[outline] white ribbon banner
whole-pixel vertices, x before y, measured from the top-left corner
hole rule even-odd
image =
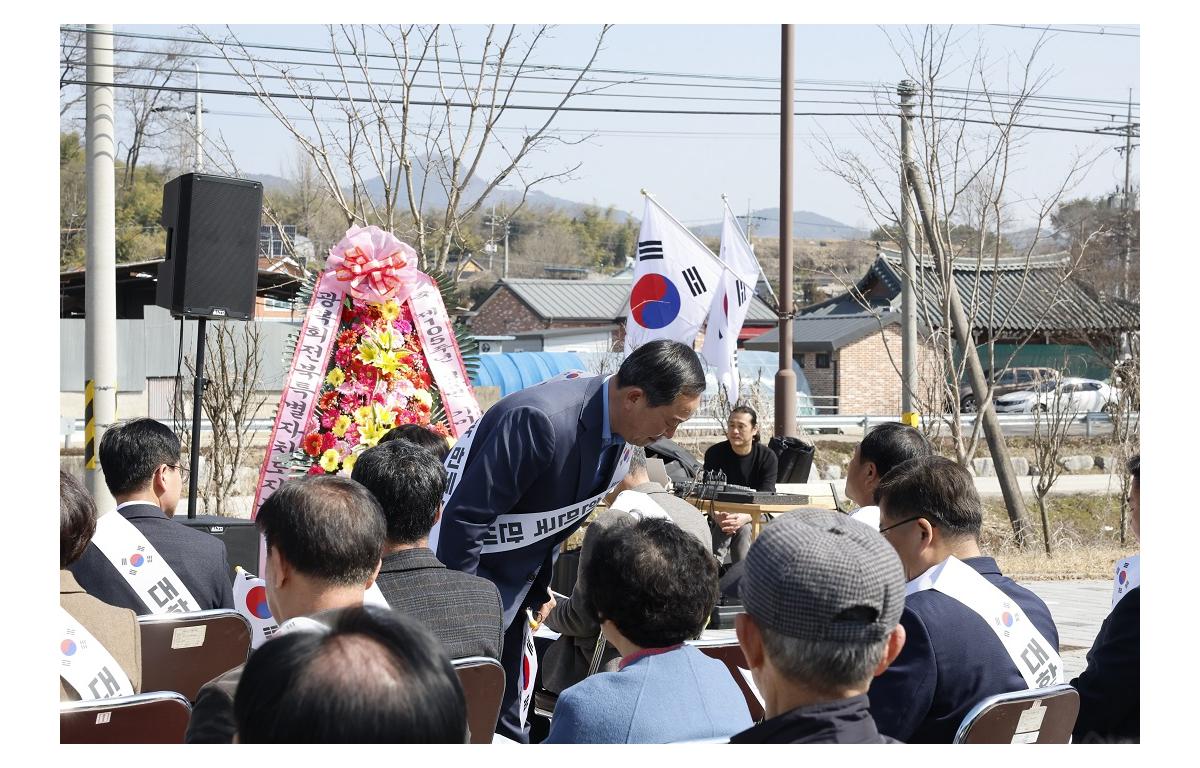
[[[60,617],[63,628],[63,638],[60,644],[60,675],[80,696],[82,700],[94,700],[133,695],[135,690],[126,673],[102,644],[68,612],[60,606]]]
[[[464,430],[479,419],[482,413],[473,392],[454,333],[454,329],[436,285],[424,282],[408,298],[413,319],[422,341],[422,349],[439,390],[453,436],[460,437]]]
[[[92,541],[144,603],[151,614],[184,613],[200,610],[196,601],[179,577],[139,530],[115,510],[100,516]]]
[[[951,556],[907,584],[905,596],[929,589],[933,589],[959,602],[981,617],[998,638],[1030,689],[1045,687],[1063,682],[1063,666],[1058,653],[1027,617],[1015,601],[972,568]]]

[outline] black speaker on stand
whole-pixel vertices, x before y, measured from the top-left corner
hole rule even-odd
[[[167,233],[165,260],[159,271],[155,304],[167,309],[176,317],[197,318],[197,344],[188,502],[188,519],[196,518],[196,484],[198,480],[201,407],[204,382],[205,325],[208,318],[251,320],[254,314],[262,204],[262,184],[255,181],[188,172],[164,184],[161,223]]]

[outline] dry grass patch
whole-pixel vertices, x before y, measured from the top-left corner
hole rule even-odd
[[[1033,529],[1032,548],[1022,551],[1017,546],[1001,499],[985,499],[984,504],[984,523],[980,544],[985,553],[994,556],[1005,574],[1017,580],[1107,579],[1112,577],[1115,561],[1138,550],[1138,545],[1129,534],[1124,545],[1120,540],[1120,504],[1115,496],[1080,494],[1048,497],[1049,509],[1051,555],[1046,554],[1043,545],[1040,519],[1035,503],[1027,507]]]

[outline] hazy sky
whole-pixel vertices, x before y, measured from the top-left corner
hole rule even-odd
[[[582,163],[570,181],[546,183],[538,188],[551,195],[642,213],[641,188],[652,191],[669,211],[690,225],[719,219],[721,193],[726,193],[735,211],[778,206],[778,117],[758,116],[576,113],[561,115],[555,125],[572,141],[593,130],[597,135],[581,144],[559,146],[533,159],[532,171],[545,173]],[[594,76],[642,82],[611,86],[603,95],[580,97],[573,104],[616,108],[770,112],[778,108],[780,27],[773,25],[618,25],[609,32],[595,68],[625,71]],[[796,26],[796,111],[859,112],[874,96],[845,92],[871,84],[894,85],[905,73],[894,45],[903,48],[903,27],[800,25]],[[1140,40],[1135,26],[1106,27],[1107,35],[1050,31],[1036,60],[1035,71],[1048,77],[1040,95],[1124,102],[1131,90],[1138,121]],[[1124,178],[1118,138],[1078,133],[1031,131],[1024,135],[1014,164],[1009,198],[1019,200],[1047,195],[1057,186],[1077,150],[1102,155],[1077,189],[1079,196],[1111,192]],[[869,228],[870,219],[850,186],[820,167],[818,137],[827,134],[839,150],[862,151],[867,147],[854,126],[865,118],[796,116],[794,207]],[[254,98],[206,95],[205,132],[224,136],[244,171],[287,175],[296,151],[291,138]],[[972,57],[983,50],[992,90],[1018,91],[1022,68],[1041,31],[997,26],[956,26],[943,84],[967,85]],[[1124,122],[1124,106],[1047,100],[1031,106],[1026,123],[1088,129]],[[539,47],[534,63],[577,65],[585,63],[599,26],[565,25]],[[237,25],[233,29],[244,42],[328,48],[328,34],[320,26]],[[523,125],[543,119],[545,112],[510,112],[501,135],[513,140]],[[192,36],[179,26],[116,25],[116,31]],[[688,80],[655,74],[631,75],[629,71],[763,78],[759,80]],[[204,76],[204,87],[244,89],[233,77]],[[471,58],[474,28],[465,28],[465,58]],[[528,89],[562,87],[560,83],[529,81]],[[522,96],[523,103],[545,103],[545,96]],[[280,51],[259,51],[262,56],[298,56]],[[224,69],[222,62],[207,60],[204,69]],[[1095,26],[1069,25],[1075,29],[1099,30]],[[1133,153],[1136,184],[1139,152]]]

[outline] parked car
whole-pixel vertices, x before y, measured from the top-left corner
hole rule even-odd
[[[993,378],[993,400],[1010,393],[1034,389],[1041,382],[1058,378],[1060,374],[1055,369],[1040,367],[1011,367],[998,372]],[[959,389],[960,409],[964,412],[974,412],[977,406],[976,397],[969,382],[963,382]],[[985,370],[985,376],[989,376],[990,372]]]
[[[1026,413],[1056,409],[1082,413],[1102,411],[1109,412],[1119,395],[1119,390],[1106,383],[1097,380],[1074,377],[1066,377],[1061,379],[1044,381],[1032,390],[1013,392],[995,399],[996,411],[1000,413]]]

